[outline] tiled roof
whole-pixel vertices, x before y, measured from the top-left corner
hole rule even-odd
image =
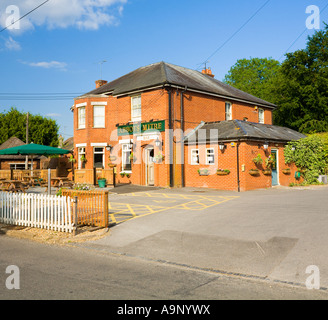
[[[198,71],[163,62],[157,63],[142,67],[119,78],[100,87],[87,93],[79,98],[91,95],[99,95],[110,94],[114,96],[127,94],[132,92],[145,90],[148,88],[159,86],[177,86],[204,93],[218,96],[230,99],[243,101],[264,106],[271,108],[277,107],[271,103],[237,89]]]
[[[285,142],[301,139],[307,137],[306,136],[298,132],[288,128],[279,126],[255,123],[237,120],[229,120],[231,121],[226,121],[207,123],[202,124],[185,138],[186,143],[191,143],[195,142],[202,143],[212,141],[225,141],[248,140],[263,140]]]

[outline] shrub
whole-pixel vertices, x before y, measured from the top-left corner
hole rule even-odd
[[[317,183],[318,176],[325,174],[328,163],[328,149],[324,142],[322,138],[314,135],[306,138],[295,141],[289,142],[286,146],[284,151],[285,159],[286,164],[294,163],[298,168],[302,170],[302,175],[306,183],[311,184]],[[294,146],[295,150],[292,150]]]

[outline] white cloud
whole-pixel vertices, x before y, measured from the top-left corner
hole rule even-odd
[[[13,51],[17,51],[21,50],[21,47],[19,43],[15,41],[12,37],[9,37],[9,38],[5,40],[5,48],[8,50]]]
[[[48,69],[52,68],[59,69],[63,71],[66,71],[66,68],[67,64],[63,62],[54,61],[46,62],[26,62],[20,61],[24,64],[28,65],[32,67],[38,67]]]
[[[123,5],[127,3],[127,0],[51,0],[20,21],[18,30],[14,29],[7,31],[14,33],[21,33],[27,30],[40,26],[45,26],[50,29],[74,27],[81,29],[96,30],[105,25],[114,25],[118,23],[118,18],[122,15]],[[10,14],[5,11],[14,2],[19,11],[20,17],[24,15],[41,4],[43,0],[0,0],[0,27],[5,28],[8,24]]]

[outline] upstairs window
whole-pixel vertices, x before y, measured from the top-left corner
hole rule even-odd
[[[141,121],[141,95],[137,96],[131,97],[131,121],[136,122]]]
[[[78,129],[84,129],[85,127],[85,122],[86,116],[85,111],[85,107],[79,107],[78,110]]]
[[[93,108],[94,112],[94,116],[93,123],[94,128],[104,128],[105,126],[105,106],[94,106]]]
[[[227,102],[225,104],[225,120],[232,120],[232,107],[231,103]]]
[[[259,112],[259,123],[264,124],[264,110],[263,109],[259,109],[258,114]]]

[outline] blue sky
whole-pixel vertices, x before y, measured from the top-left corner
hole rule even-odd
[[[102,66],[102,78],[111,81],[142,66],[161,61],[168,62],[192,69],[196,69],[238,30],[267,0],[242,1],[238,0],[223,1],[215,0],[92,0],[51,0],[44,5],[20,21],[18,30],[5,30],[0,33],[0,111],[8,110],[13,106],[20,110],[53,118],[60,126],[59,132],[67,138],[73,135],[73,118],[70,109],[74,102],[73,97],[91,90],[95,87],[94,81],[100,78],[100,61],[107,60]],[[271,0],[262,10],[210,59],[208,64],[218,80],[222,80],[238,59],[255,57],[280,59],[289,47],[306,28],[305,22],[309,15],[305,11],[308,6],[315,5],[322,10],[327,4],[328,0]],[[17,6],[21,17],[45,0],[1,0],[0,9],[0,30],[4,28],[9,14],[5,10],[11,5]],[[289,50],[294,51],[305,47],[308,36],[313,34],[315,30],[307,30]],[[323,21],[328,21],[328,7],[320,16],[320,28],[324,26]],[[58,100],[58,93],[63,93],[67,99]],[[11,99],[4,100],[5,94],[11,94]],[[47,96],[48,100],[39,100],[42,95]]]

